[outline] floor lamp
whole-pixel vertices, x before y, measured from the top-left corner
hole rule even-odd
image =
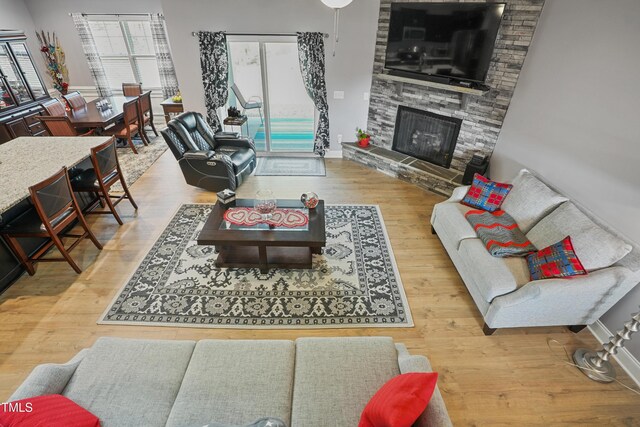
[[[618,349],[624,346],[625,341],[629,340],[632,334],[640,329],[640,312],[633,314],[630,321],[625,324],[623,329],[619,331],[611,338],[609,342],[603,345],[603,349],[596,352],[582,348],[577,349],[572,356],[575,363],[586,376],[596,381],[605,383],[614,382],[616,375],[614,368],[610,362],[610,358],[617,353]]]

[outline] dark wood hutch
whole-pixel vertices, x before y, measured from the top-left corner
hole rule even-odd
[[[35,116],[42,115],[43,109],[39,104],[51,98],[36,67],[26,43],[26,35],[18,31],[0,30],[0,144],[20,136],[38,136],[47,135],[45,128]]]

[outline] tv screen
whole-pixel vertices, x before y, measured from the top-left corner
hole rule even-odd
[[[385,69],[416,77],[427,76],[438,76],[463,81],[484,82],[490,63],[496,38],[504,10],[505,3],[392,3],[385,63]]]

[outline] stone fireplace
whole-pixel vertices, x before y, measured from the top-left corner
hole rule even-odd
[[[454,117],[450,117],[405,106],[399,106],[397,114],[396,123],[392,147],[393,150],[446,168],[450,166],[457,140],[462,120]]]
[[[493,152],[545,0],[502,0],[506,5],[485,83],[489,91],[475,91],[452,87],[445,84],[418,81],[407,79],[400,81],[385,74],[384,69],[391,3],[408,0],[381,0],[367,128],[372,137],[370,148],[362,148],[353,143],[343,143],[343,157],[356,161],[391,176],[408,181],[428,190],[447,195],[461,183],[466,165],[475,154],[490,157]],[[400,109],[404,113],[416,110],[433,114],[459,123],[457,138],[453,143],[443,143],[439,139],[447,136],[446,130],[438,130],[417,126],[411,131],[406,130],[404,124],[399,126],[397,120]],[[435,2],[439,0],[413,0],[424,2]],[[449,129],[451,136],[456,130]]]

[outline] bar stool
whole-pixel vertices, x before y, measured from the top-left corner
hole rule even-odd
[[[4,226],[0,231],[6,242],[30,275],[35,275],[35,262],[51,262],[66,261],[78,273],[83,272],[69,254],[84,238],[89,238],[99,250],[103,247],[89,228],[73,193],[70,182],[67,168],[63,167],[60,171],[49,178],[29,188],[31,198],[34,208],[27,211]],[[18,240],[20,238],[46,238],[50,239],[31,256],[27,255]],[[84,230],[83,234],[70,234],[63,231],[77,219]],[[46,252],[55,245],[61,254],[63,258],[43,258]],[[73,237],[77,239],[66,249],[60,237]]]
[[[123,223],[115,208],[117,204],[126,198],[133,206],[135,210],[139,209],[131,195],[119,165],[117,154],[115,138],[112,137],[110,140],[102,144],[91,149],[91,161],[93,165],[93,169],[88,169],[80,174],[71,181],[73,190],[77,192],[88,192],[96,194],[101,205],[103,198],[109,209],[100,211],[88,210],[86,214],[112,214],[121,226]],[[109,194],[111,186],[119,181],[125,193],[118,196]],[[116,199],[114,202],[110,199]]]

